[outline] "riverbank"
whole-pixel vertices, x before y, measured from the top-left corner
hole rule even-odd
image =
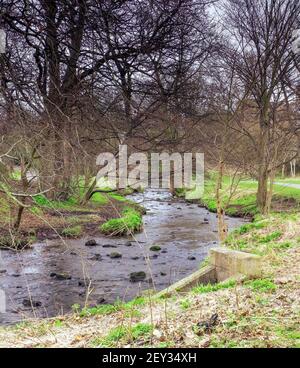
[[[48,200],[45,196],[40,195],[28,201],[28,206],[24,211],[18,234],[13,229],[13,225],[17,212],[17,204],[10,201],[4,194],[0,195],[1,210],[0,215],[0,247],[16,248],[21,249],[25,248],[34,243],[49,239],[77,238],[87,236],[96,236],[102,233],[109,234],[113,234],[116,230],[109,227],[103,228],[105,224],[109,225],[112,219],[120,219],[122,227],[125,227],[128,232],[139,230],[132,227],[131,221],[133,216],[138,220],[140,229],[142,226],[142,214],[146,213],[142,207],[127,199],[125,195],[132,193],[127,191],[126,193],[96,193],[86,205],[81,204],[82,197],[73,197],[64,201],[56,201]],[[123,217],[123,212],[127,210],[131,216]]]
[[[263,275],[261,279],[245,281],[243,283],[232,281],[210,286],[200,286],[187,293],[178,295],[169,299],[159,300],[147,293],[144,297],[125,304],[105,305],[89,309],[76,309],[72,315],[34,322],[26,322],[17,326],[0,329],[0,346],[39,347],[52,347],[56,346],[71,347],[125,347],[129,346],[182,347],[300,347],[300,280],[299,273],[300,251],[300,214],[274,214],[267,218],[257,217],[254,222],[233,232],[227,241],[227,247],[260,254],[263,258]]]
[[[220,191],[220,195],[223,207],[227,215],[238,217],[246,217],[252,219],[259,212],[256,205],[257,182],[244,178],[224,175]],[[300,209],[300,188],[295,185],[288,185],[289,181],[289,178],[285,180],[276,179],[273,189],[273,196],[271,208],[271,212],[293,212]],[[204,182],[204,192],[199,199],[190,200],[194,203],[199,203],[212,212],[217,212],[217,202],[215,197],[217,177],[217,172],[210,171]],[[187,191],[183,189],[179,189],[176,194],[180,197],[193,198],[197,198],[197,191],[195,191],[193,196],[193,191]],[[300,179],[295,178],[290,180],[292,184],[297,184],[300,180]]]
[[[148,211],[143,218],[143,231],[129,236],[123,222],[136,227],[139,223],[139,218],[125,205],[121,218],[109,220],[100,228],[114,234],[116,230],[125,230],[122,237],[103,234],[96,225],[97,234],[75,237],[48,239],[35,243],[28,249],[21,251],[1,251],[2,259],[0,278],[1,288],[6,292],[7,304],[6,314],[0,315],[0,325],[19,322],[33,318],[53,317],[62,313],[67,314],[72,311],[72,306],[76,305],[80,308],[97,305],[114,303],[119,300],[128,301],[140,295],[142,291],[151,288],[159,291],[197,270],[207,255],[210,248],[218,245],[217,222],[216,215],[196,204],[189,204],[181,199],[175,198],[167,191],[146,190],[142,193],[136,193],[128,197],[126,203],[134,203],[138,209],[142,205]],[[246,223],[243,219],[226,217],[230,229],[235,229]]]

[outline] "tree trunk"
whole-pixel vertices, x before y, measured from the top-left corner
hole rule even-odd
[[[219,168],[217,184],[216,191],[217,212],[218,220],[218,229],[219,239],[222,243],[226,239],[228,231],[227,226],[225,220],[225,212],[222,203],[221,195],[220,191],[222,187],[223,174],[224,170],[224,164],[223,160],[220,160],[219,164]]]
[[[272,201],[273,193],[274,180],[275,176],[275,172],[273,169],[272,172],[270,176],[269,191],[267,193],[266,205],[265,209],[264,214],[267,214],[266,215],[270,213]]]
[[[24,211],[25,205],[25,199],[21,201],[23,202],[21,203],[24,203],[24,206],[19,206],[16,220],[14,224],[14,230],[18,231],[21,223],[22,216]]]
[[[257,206],[259,210],[262,214],[265,214],[267,200],[268,188],[268,176],[267,171],[262,171],[259,176],[258,181],[257,200]]]
[[[259,172],[258,179],[257,202],[257,206],[261,214],[265,214],[267,206],[268,182],[268,170],[269,166],[268,161],[268,148],[269,120],[270,122],[269,113],[269,101],[267,97],[264,97],[265,101],[262,107],[260,118],[260,131],[259,154]]]

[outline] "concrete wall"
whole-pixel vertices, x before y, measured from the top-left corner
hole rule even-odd
[[[188,291],[200,284],[212,284],[223,281],[230,278],[238,278],[245,275],[248,278],[257,278],[261,277],[262,267],[262,260],[259,256],[248,253],[233,250],[223,247],[218,247],[216,248],[212,248],[210,252],[209,265],[197,271],[167,288],[155,295],[158,297],[167,297],[175,293]]]

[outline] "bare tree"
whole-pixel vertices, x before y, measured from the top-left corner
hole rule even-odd
[[[257,128],[257,135],[252,133],[251,139],[255,141],[254,148],[257,160],[256,176],[258,180],[257,205],[262,213],[267,212],[268,192],[268,182],[274,170],[278,165],[278,160],[274,160],[276,146],[274,139],[280,123],[278,119],[278,109],[284,99],[282,85],[282,81],[292,75],[294,70],[294,55],[291,49],[293,30],[298,26],[300,6],[299,1],[275,0],[228,0],[226,7],[226,21],[228,25],[228,31],[232,38],[232,46],[227,55],[236,66],[238,76],[243,81],[245,90],[249,90],[255,105],[258,123]]]

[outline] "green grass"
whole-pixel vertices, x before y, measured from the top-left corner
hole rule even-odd
[[[128,343],[132,341],[138,340],[140,338],[145,338],[149,337],[153,330],[152,325],[143,323],[139,323],[132,327],[119,326],[111,330],[108,335],[103,338],[97,338],[92,341],[92,346],[101,347],[114,347],[121,339],[123,344]]]
[[[282,236],[282,232],[278,230],[277,230],[273,232],[261,237],[258,239],[259,243],[268,243],[277,240]]]
[[[97,338],[92,341],[92,346],[97,347],[113,347],[115,343],[127,335],[127,329],[123,326],[119,326],[117,327],[112,329],[108,335],[106,337],[102,338]]]
[[[277,336],[281,339],[287,340],[290,347],[300,348],[300,332],[299,325],[293,324],[295,325],[287,326],[282,326],[278,327],[275,329]]]
[[[267,219],[256,215],[252,223],[243,225],[240,228],[233,231],[229,234],[225,241],[225,245],[233,249],[252,253],[263,256],[270,254],[279,253],[293,247],[299,246],[299,243],[296,237],[291,239],[285,239],[285,232],[294,227],[297,228],[300,217],[300,213],[272,213]]]
[[[227,206],[226,210],[226,214],[233,216],[247,216],[252,217],[258,214],[259,212],[256,205],[257,182],[252,180],[237,180],[227,175],[224,175],[222,183],[221,195],[223,206]],[[217,212],[217,205],[215,196],[216,192],[217,173],[212,171],[211,171],[205,179],[204,188],[204,193],[198,196],[193,196],[192,191],[181,189],[177,189],[176,192],[179,197],[194,198],[199,198],[199,202],[209,210],[213,212]],[[273,189],[274,197],[276,201],[291,199],[295,201],[295,205],[296,207],[300,205],[300,189],[287,187],[275,184]],[[234,181],[237,185],[232,196],[229,201],[230,189]],[[294,183],[300,182],[299,178],[294,180]],[[288,178],[286,182],[290,182]]]
[[[196,294],[200,294],[205,293],[214,292],[219,290],[231,288],[236,286],[236,280],[229,280],[227,281],[214,284],[200,285],[199,285],[192,289],[192,292]]]
[[[251,280],[245,281],[243,285],[250,288],[254,291],[261,292],[272,292],[276,290],[276,286],[272,280],[270,279],[258,279],[254,280]]]
[[[121,307],[121,306],[116,305],[112,305],[108,304],[109,305],[102,305],[90,308],[85,308],[81,310],[79,314],[81,316],[79,317],[84,317],[98,315],[108,315],[114,313],[122,308]]]
[[[138,297],[126,303],[118,302],[114,304],[107,304],[89,308],[84,308],[80,311],[80,306],[76,306],[78,310],[77,311],[81,317],[85,317],[97,315],[108,315],[122,310],[126,311],[130,311],[135,309],[137,307],[145,304],[146,302],[145,298],[141,297]]]
[[[298,177],[287,177],[285,178],[281,178],[275,179],[275,182],[281,183],[285,183],[300,184],[300,178]]]
[[[180,306],[182,310],[185,310],[190,308],[192,304],[190,300],[184,299],[186,300],[182,300],[180,303]]]
[[[108,235],[120,235],[131,234],[137,232],[141,230],[143,225],[142,218],[141,214],[136,210],[127,206],[122,212],[122,216],[119,218],[112,219],[101,225],[100,230],[104,233]]]
[[[78,225],[70,227],[68,227],[64,229],[61,231],[61,235],[67,237],[79,237],[82,233],[82,226]]]
[[[79,183],[77,188],[74,189],[74,193],[71,197],[64,201],[60,201],[52,200],[47,199],[45,195],[39,195],[33,198],[36,205],[56,210],[79,210],[83,211],[88,209],[80,204],[85,193],[85,190],[80,186],[81,184]],[[130,202],[124,196],[119,193],[95,193],[90,200],[89,203],[96,206],[100,206],[108,204],[111,199],[117,200],[123,202]],[[109,188],[103,188],[103,190],[109,191]]]

